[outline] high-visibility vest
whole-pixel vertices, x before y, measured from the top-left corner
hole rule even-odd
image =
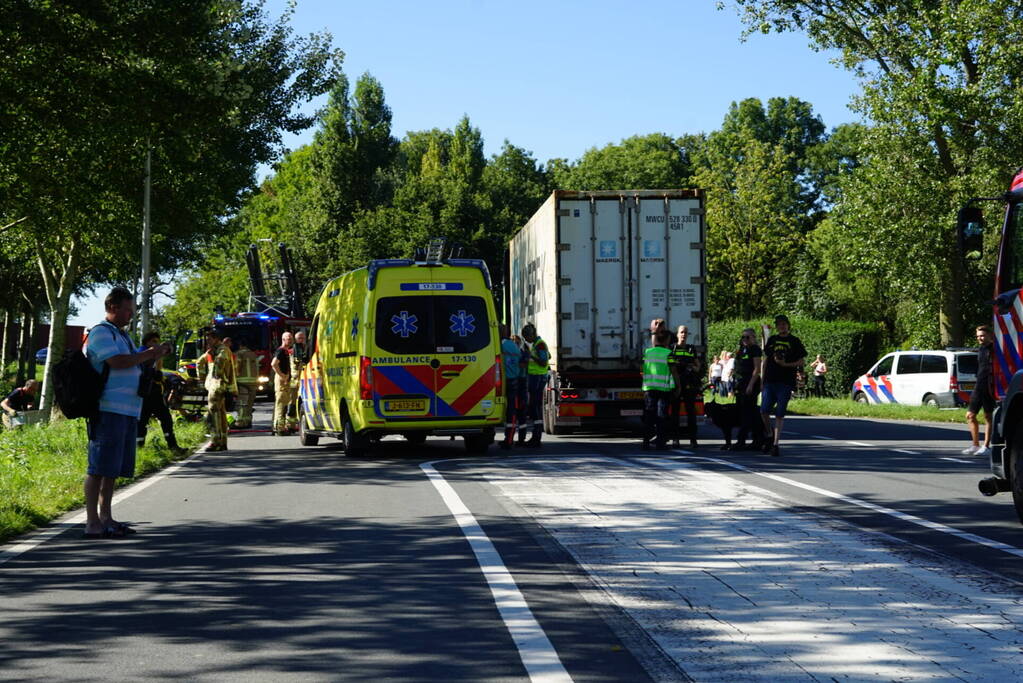
[[[542,338],[536,337],[535,341],[530,346],[529,361],[527,371],[529,375],[546,375],[548,372],[548,367],[550,355]],[[543,344],[547,353],[547,358],[542,360],[541,359],[538,352],[538,346]]]
[[[259,371],[259,364],[257,355],[251,350],[247,348],[239,350],[236,355],[237,381],[240,384],[254,384],[258,383]]]
[[[669,367],[669,358],[671,351],[667,347],[654,346],[645,350],[643,368],[643,391],[671,391],[675,385]]]

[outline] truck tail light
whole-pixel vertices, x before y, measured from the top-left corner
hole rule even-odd
[[[495,371],[494,382],[496,394],[499,396],[503,395],[503,380],[502,373],[503,359],[502,355],[498,354],[495,361]]]
[[[361,357],[359,381],[360,381],[360,398],[364,400],[371,400],[373,397],[373,382],[372,359],[366,356]]]

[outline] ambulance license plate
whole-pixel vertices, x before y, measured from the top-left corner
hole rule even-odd
[[[418,399],[406,399],[404,400],[386,400],[384,403],[384,410],[388,412],[419,412],[425,410],[425,401]]]
[[[967,391],[972,391],[975,387],[975,382],[960,382],[958,385],[960,390]]]
[[[617,398],[620,400],[640,400],[644,399],[644,393],[641,391],[623,391],[617,393]]]

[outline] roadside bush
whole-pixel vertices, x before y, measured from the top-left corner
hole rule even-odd
[[[791,317],[792,333],[802,341],[807,350],[807,363],[808,387],[812,382],[812,373],[809,366],[816,354],[823,354],[828,367],[826,393],[836,397],[848,395],[852,382],[877,360],[881,346],[882,332],[876,324],[871,324],[842,321],[820,321],[807,318]],[[711,323],[707,325],[708,357],[718,354],[723,350],[736,351],[741,331],[747,327],[752,327],[759,331],[762,324],[769,323],[773,327],[773,318],[763,318],[750,321],[732,320]]]

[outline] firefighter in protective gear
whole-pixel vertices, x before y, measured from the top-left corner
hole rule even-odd
[[[251,428],[254,402],[258,389],[259,356],[249,348],[242,338],[238,345],[238,350],[235,356],[236,362],[238,393],[236,428],[243,429]]]
[[[522,329],[521,336],[527,344],[528,355],[527,374],[527,418],[519,427],[519,444],[534,448],[540,448],[543,429],[543,401],[545,388],[548,380],[548,368],[550,357],[549,349],[544,341],[538,337],[535,326],[531,323],[527,323]],[[527,443],[526,438],[526,431],[531,425],[533,433]]]
[[[275,402],[273,421],[273,434],[280,436],[285,435],[289,433],[287,413],[294,400],[291,387],[292,386],[294,347],[294,339],[291,332],[285,332],[282,336],[282,345],[277,349],[271,362],[271,366],[274,372]]]
[[[660,331],[651,335],[653,345],[644,351],[643,374],[643,389],[645,393],[645,402],[644,413],[645,431],[642,446],[644,450],[648,450],[652,439],[656,448],[660,450],[668,448],[667,437],[667,418],[675,384],[669,364],[671,335],[665,331]]]
[[[288,411],[286,421],[288,430],[294,432],[298,430],[298,418],[299,412],[301,371],[307,361],[306,333],[300,329],[294,335],[294,343],[292,359],[291,389],[292,393],[292,403]]]
[[[691,447],[697,447],[696,407],[696,399],[700,392],[703,373],[702,357],[693,345],[688,342],[688,328],[684,324],[677,327],[676,343],[670,348],[669,365],[675,385],[672,404],[674,446],[678,447],[681,434],[681,408],[685,407],[687,422],[687,434]]]
[[[210,331],[207,337],[209,345],[205,365],[207,369],[205,383],[211,441],[207,451],[227,451],[227,441],[228,429],[226,409],[226,396],[236,389],[234,366],[231,353],[222,343],[220,335],[215,331]]]

